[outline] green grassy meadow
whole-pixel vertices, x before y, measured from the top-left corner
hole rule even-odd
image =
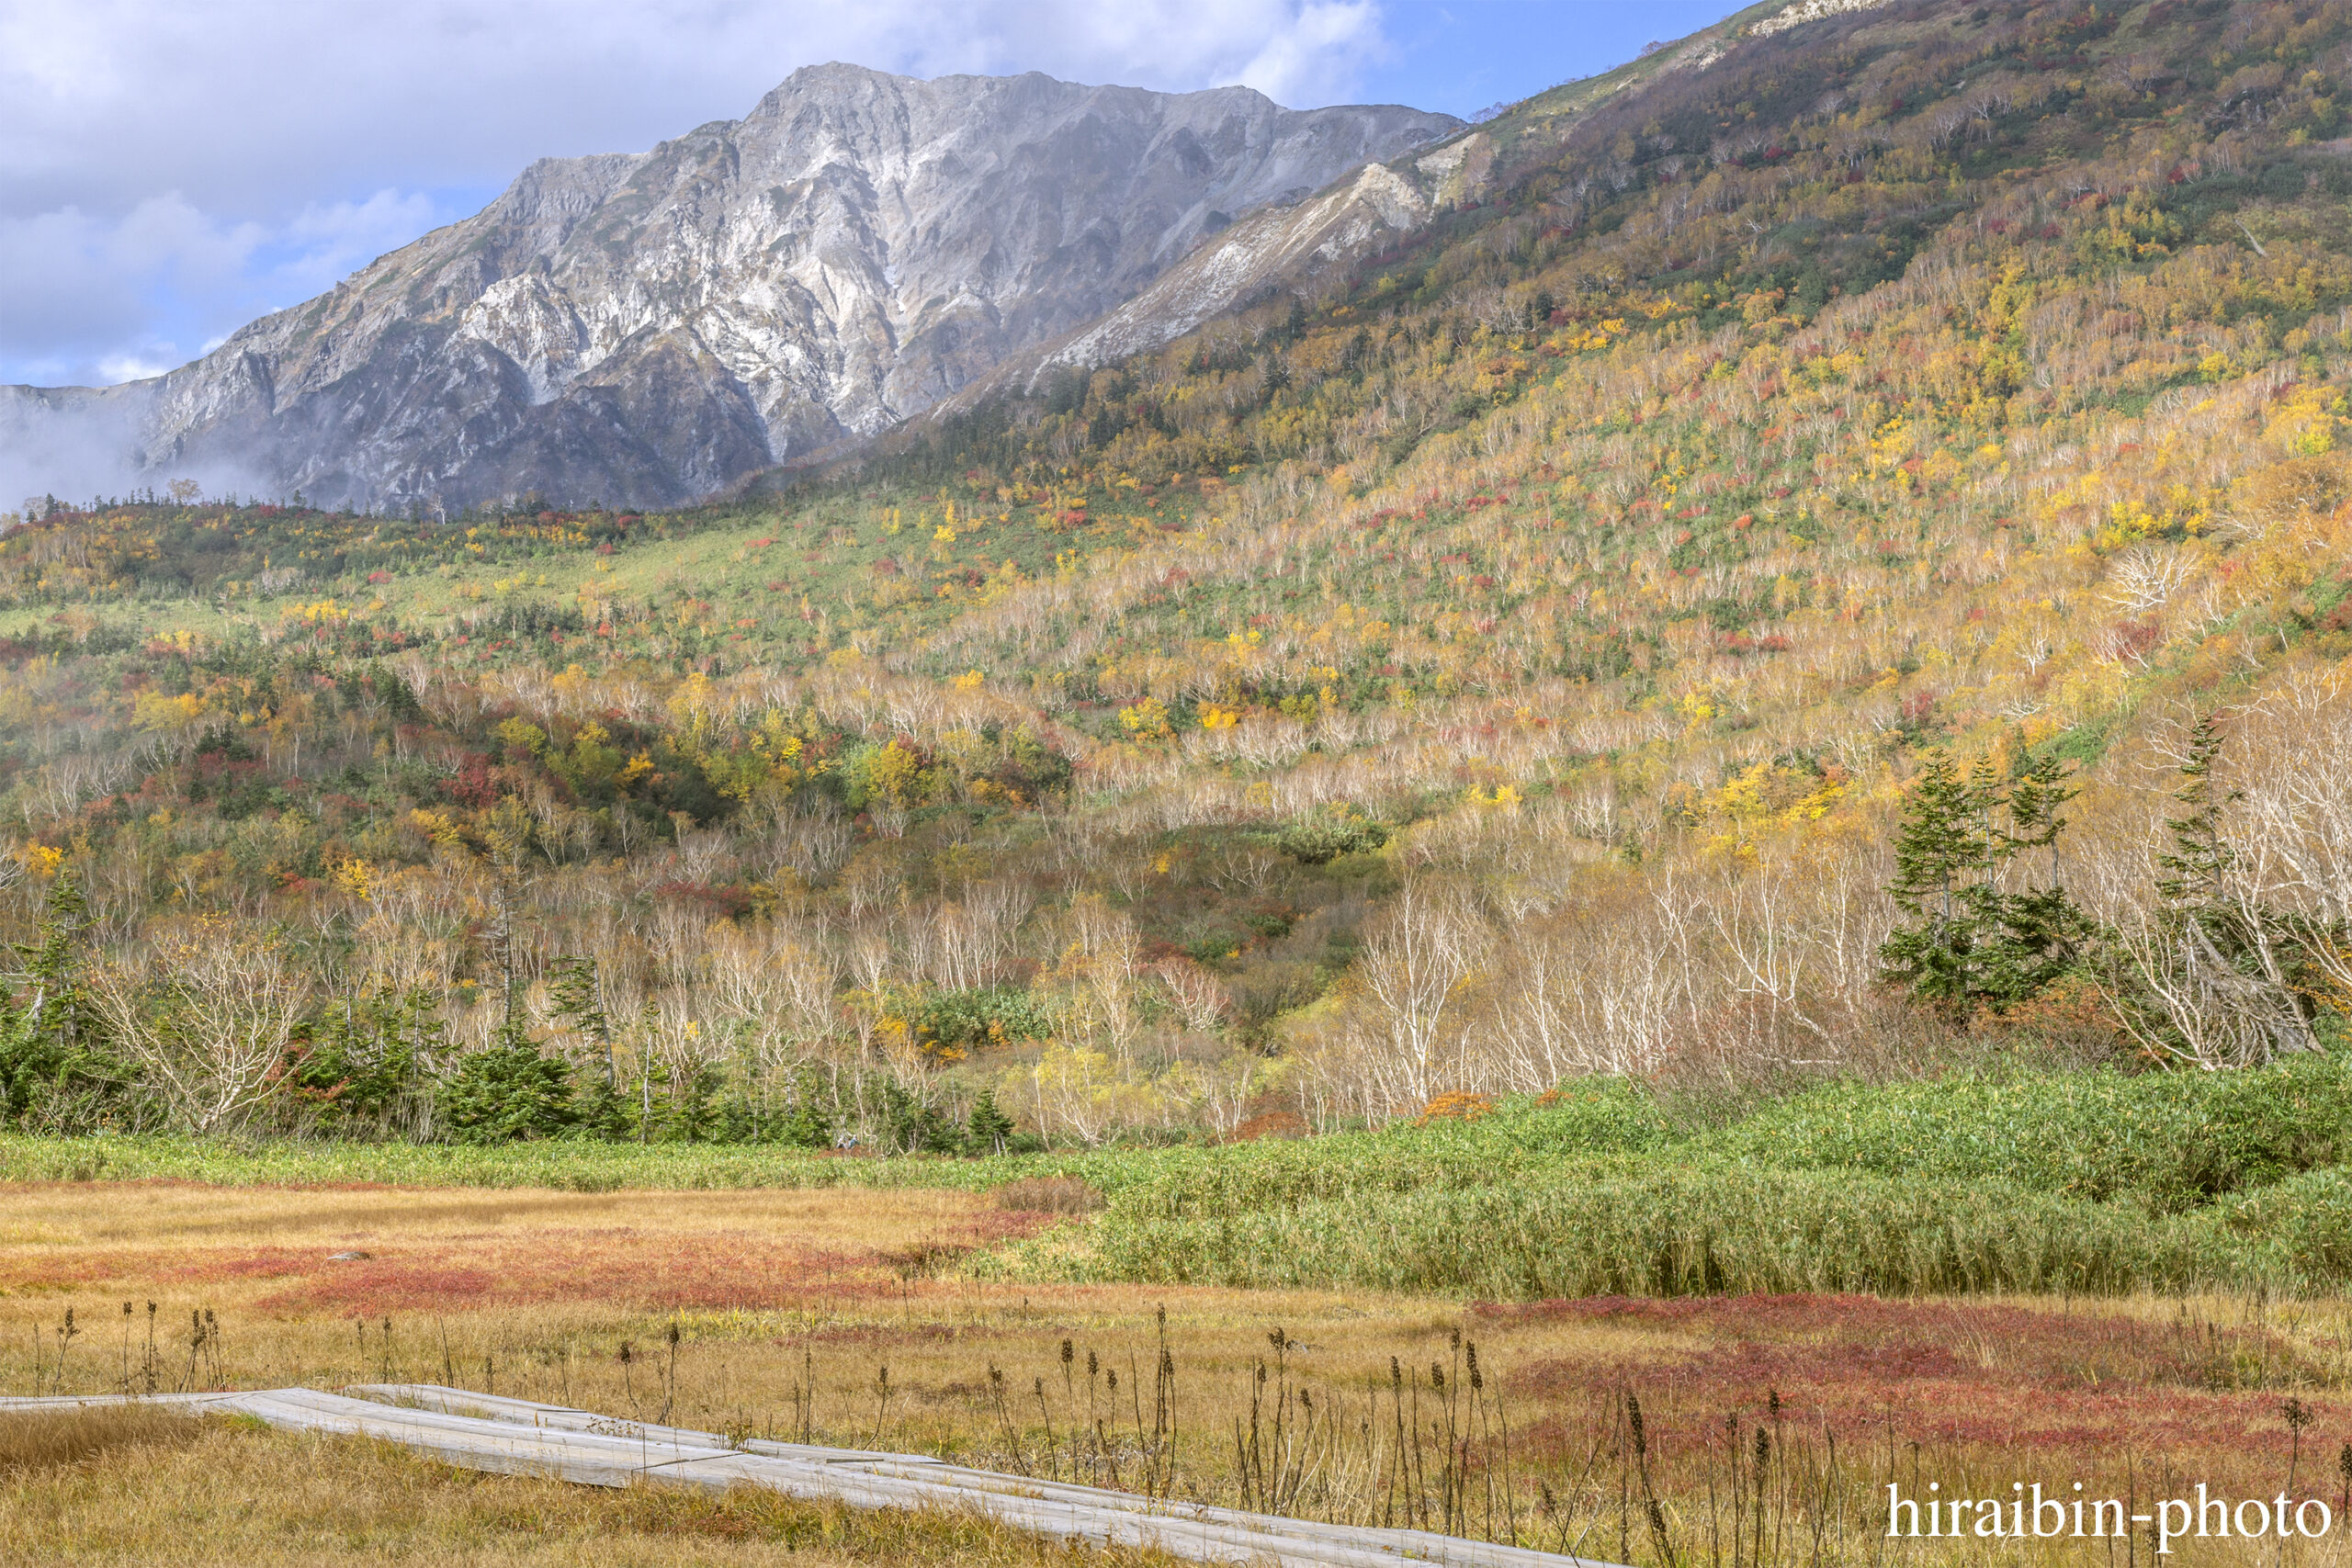
[[[1836,1082],[1766,1102],[1741,1115],[1707,1117],[1625,1081],[1595,1079],[1550,1095],[1363,1133],[1215,1145],[1105,1148],[970,1159],[811,1153],[757,1145],[619,1145],[564,1139],[494,1146],[198,1141],[164,1136],[0,1139],[0,1180],[175,1180],[232,1185],[702,1189],[859,1186],[995,1190],[1047,1178],[1086,1183],[1103,1207],[971,1261],[989,1275],[1260,1287],[1361,1287],[1488,1299],[1799,1291],[2124,1292],[2151,1289],[2329,1290],[2352,1280],[2352,1058],[2326,1053],[2235,1074],[1996,1074],[1880,1086]]]

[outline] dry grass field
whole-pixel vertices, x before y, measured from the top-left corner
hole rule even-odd
[[[1056,1217],[957,1192],[871,1190],[568,1193],[506,1190],[271,1189],[92,1183],[0,1187],[0,1390],[16,1393],[435,1381],[717,1430],[934,1452],[1002,1468],[1364,1522],[1416,1523],[1661,1567],[1975,1560],[2017,1542],[1886,1542],[1884,1489],[2008,1492],[2012,1480],[2143,1500],[2206,1483],[2232,1495],[2316,1495],[2341,1510],[2352,1462],[2352,1313],[2342,1303],[2218,1298],[1893,1300],[1800,1296],[1482,1303],[1399,1297],[1019,1282],[962,1266],[974,1248],[1036,1232]],[[368,1446],[164,1420],[76,1438],[20,1422],[0,1437],[0,1561],[486,1562],[1029,1562],[1048,1549],[971,1521],[861,1517],[765,1499],[618,1494],[469,1475]],[[2322,1543],[2262,1547],[2262,1561],[2334,1562],[2341,1531]],[[2175,1558],[2255,1561],[2251,1541],[2180,1548]],[[2042,1545],[2053,1562],[2105,1544]]]
[[[807,1504],[745,1491],[717,1497],[656,1487],[615,1491],[458,1472],[389,1445],[295,1436],[232,1423],[111,1411],[84,1421],[0,1419],[0,1564],[178,1564],[268,1568],[322,1563],[545,1568],[587,1562],[626,1568],[888,1565],[894,1568],[1028,1568],[1071,1562],[1069,1551],[979,1518],[870,1512]],[[1156,1554],[1113,1551],[1091,1559],[1111,1568],[1171,1561]]]

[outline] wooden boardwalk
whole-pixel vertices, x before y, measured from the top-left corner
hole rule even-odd
[[[971,1469],[921,1456],[751,1439],[738,1444],[716,1434],[635,1422],[569,1408],[427,1384],[358,1385],[341,1394],[308,1389],[153,1396],[142,1403],[250,1416],[279,1428],[393,1441],[457,1467],[609,1486],[652,1483],[719,1491],[745,1484],[809,1500],[836,1500],[854,1506],[973,1511],[1052,1538],[1150,1547],[1201,1562],[1276,1564],[1281,1568],[1385,1568],[1410,1562],[1455,1568],[1612,1568],[1590,1560],[1413,1530],[1324,1524]],[[73,1409],[125,1403],[121,1395],[0,1399],[0,1412]]]

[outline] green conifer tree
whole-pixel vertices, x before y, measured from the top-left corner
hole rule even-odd
[[[802,1067],[796,1079],[792,1104],[778,1126],[777,1135],[782,1143],[810,1149],[830,1147],[833,1135],[832,1122],[825,1108],[825,1094],[820,1074],[813,1064]]]
[[[582,1036],[601,1057],[603,1078],[607,1089],[616,1086],[616,1075],[609,1018],[602,1004],[596,960],[591,956],[560,956],[553,964],[549,989],[557,1018]]]
[[[556,1018],[582,1040],[594,1064],[575,1096],[573,1131],[579,1134],[607,1141],[620,1141],[629,1136],[634,1122],[633,1108],[618,1088],[616,1064],[610,1019],[603,1005],[597,962],[594,957],[566,955],[554,960],[548,987]]]
[[[1003,1154],[1013,1130],[1013,1120],[998,1106],[991,1089],[982,1088],[976,1099],[967,1122],[969,1141],[974,1152],[981,1154]]]
[[[1965,1005],[1973,996],[1983,924],[1976,891],[1989,868],[1988,844],[1981,825],[1986,807],[1978,785],[1962,778],[1950,755],[1939,750],[1927,754],[1918,781],[1905,803],[1904,823],[1895,846],[1896,873],[1888,894],[1910,922],[1896,928],[1880,947],[1882,980],[1928,1000],[1945,1005]]]
[[[2076,961],[2088,925],[2057,879],[2055,842],[2063,825],[2057,809],[2075,793],[2056,759],[2031,761],[2005,786],[1988,760],[1979,759],[1964,780],[1947,753],[1929,752],[1908,802],[1895,851],[1896,876],[1888,892],[1908,919],[1881,945],[1882,979],[1933,1004],[1955,1010],[2015,1004],[2052,983]],[[2017,855],[2035,847],[2052,851],[2050,883],[2010,892],[2001,876]]]
[[[0,1007],[0,1122],[18,1122],[39,1110],[45,1124],[58,1127],[94,1124],[130,1083],[128,1068],[110,1055],[91,1013],[80,976],[90,915],[75,874],[62,869],[51,886],[33,942],[19,946],[21,1008]]]
[[[18,949],[26,963],[23,976],[28,992],[27,1011],[28,1032],[62,1055],[82,1043],[88,1025],[86,1003],[79,978],[82,948],[90,922],[87,906],[74,872],[61,869],[51,884],[33,942]]]
[[[569,1064],[543,1055],[518,1023],[502,1023],[487,1048],[463,1057],[435,1097],[437,1118],[446,1136],[460,1143],[490,1143],[555,1135],[571,1128],[579,1118]]]
[[[2168,820],[2174,849],[2157,859],[2165,873],[2156,883],[2158,894],[2171,908],[2186,919],[2211,918],[2224,905],[2226,882],[2236,857],[2222,830],[2223,808],[2241,796],[2234,789],[2216,796],[2212,773],[2223,746],[2214,714],[2201,716],[2190,731],[2188,752],[2180,769],[2184,783],[2174,797],[2188,807],[2187,815]]]
[[[2048,851],[2047,881],[2012,892],[1994,891],[1985,909],[1997,928],[1988,932],[1982,987],[1984,998],[2000,1007],[2020,1001],[2051,985],[2081,960],[2092,926],[2064,888],[2056,843],[2064,825],[2058,810],[2078,793],[2060,758],[2047,755],[2028,761],[2002,793],[2008,820],[1998,845],[1998,863],[2006,866],[2031,850]]]

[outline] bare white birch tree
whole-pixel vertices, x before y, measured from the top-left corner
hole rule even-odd
[[[232,1130],[246,1122],[275,1093],[294,1028],[310,1000],[311,983],[277,943],[212,918],[159,942],[144,953],[95,967],[88,993],[114,1039],[138,1061],[176,1124],[198,1135]]]

